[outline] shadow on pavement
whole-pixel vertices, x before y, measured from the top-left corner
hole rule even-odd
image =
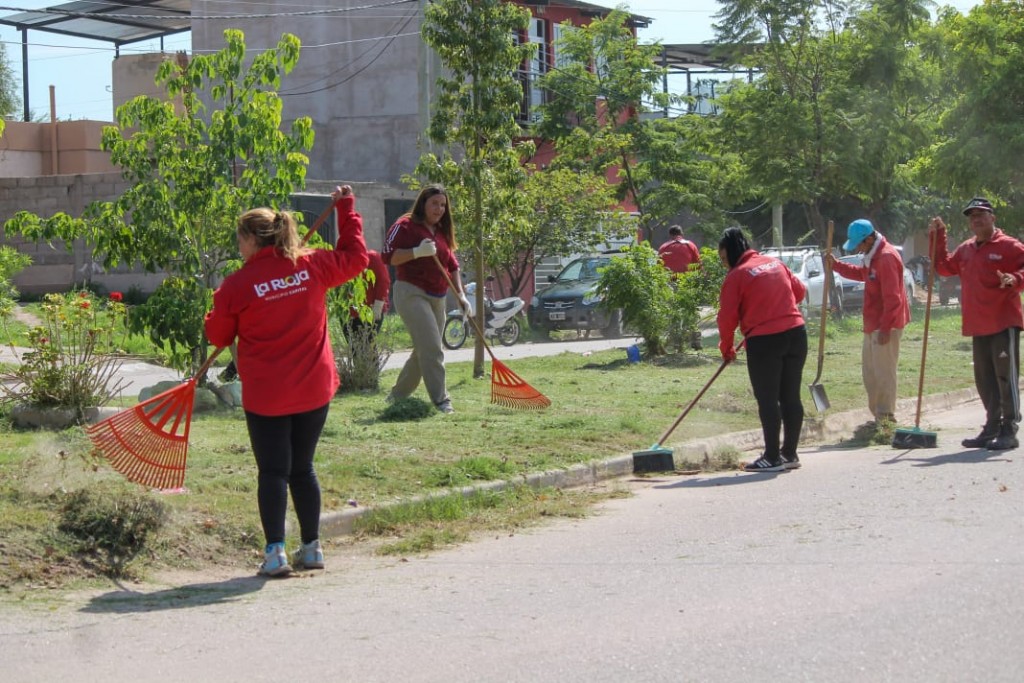
[[[719,487],[754,483],[773,479],[777,476],[787,474],[783,472],[768,473],[758,472],[732,472],[727,475],[708,478],[698,478],[683,480],[675,483],[655,486],[652,488],[659,489],[694,488]]]
[[[266,577],[254,576],[232,578],[221,582],[192,584],[148,593],[128,590],[114,591],[92,598],[87,606],[82,608],[81,612],[94,614],[146,612],[207,606],[231,601],[241,596],[261,590],[266,582]]]
[[[1008,457],[1000,457],[1006,452],[1000,451],[991,451],[980,449],[972,449],[954,453],[941,454],[931,458],[919,457],[903,457],[911,453],[921,453],[919,449],[903,450],[894,457],[880,462],[880,464],[890,464],[911,463],[916,467],[930,467],[951,464],[967,464],[987,462],[1012,462]]]

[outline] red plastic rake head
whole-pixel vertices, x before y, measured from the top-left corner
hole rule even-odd
[[[515,409],[542,409],[551,405],[551,400],[523,380],[491,354],[492,368],[491,402]]]
[[[134,407],[120,412],[107,419],[86,427],[85,431],[94,445],[110,462],[113,467],[130,481],[149,487],[164,489],[179,488],[183,484],[196,379],[192,378],[183,384],[157,395]]]

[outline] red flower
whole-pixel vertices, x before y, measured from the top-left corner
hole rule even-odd
[[[79,305],[83,309],[89,309],[90,307],[90,301],[88,300],[82,300]]]
[[[84,291],[79,291],[78,295],[80,299],[81,298],[85,298],[89,296],[88,292]]]
[[[110,293],[109,297],[111,301],[120,302],[123,300],[123,296],[121,292],[114,291]]]

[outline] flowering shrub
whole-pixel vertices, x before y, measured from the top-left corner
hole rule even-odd
[[[45,296],[42,308],[43,324],[29,330],[29,351],[22,355],[22,363],[13,370],[3,373],[0,389],[0,401],[26,403],[34,406],[72,408],[81,417],[85,409],[106,403],[119,392],[124,383],[114,376],[122,363],[117,356],[119,335],[124,335],[126,310],[119,293],[113,293],[107,301],[101,301],[85,290],[63,294],[50,294]]]

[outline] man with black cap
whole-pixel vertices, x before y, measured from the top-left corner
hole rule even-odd
[[[1021,419],[1019,388],[1019,340],[1024,321],[1020,294],[1024,289],[1024,245],[995,226],[994,210],[988,199],[975,196],[963,210],[974,237],[963,242],[950,254],[947,250],[946,226],[940,217],[933,218],[929,226],[930,238],[934,240],[934,264],[936,273],[945,276],[959,275],[961,282],[962,335],[972,337],[973,363],[976,386],[986,411],[986,421],[979,436],[962,441],[964,447],[1006,450],[1018,447],[1017,430]]]
[[[865,283],[863,309],[862,376],[868,399],[868,407],[878,424],[895,421],[899,351],[903,329],[910,320],[910,309],[904,285],[902,259],[898,251],[877,231],[869,220],[861,219],[852,222],[847,228],[847,239],[843,246],[845,251],[864,255],[860,266],[839,261],[830,252],[826,256],[833,270],[845,278]]]

